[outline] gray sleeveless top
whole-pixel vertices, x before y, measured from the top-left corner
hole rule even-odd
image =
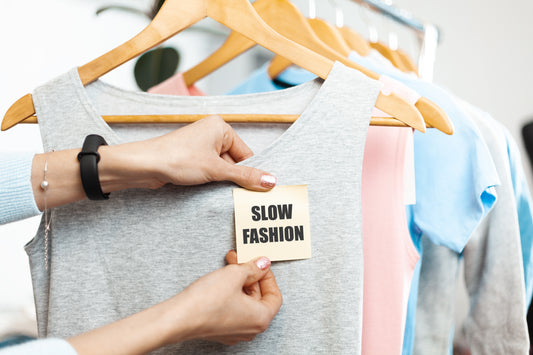
[[[360,353],[361,336],[363,269],[360,187],[364,145],[371,112],[382,85],[337,62],[326,81],[317,79],[297,87],[276,92],[237,96],[177,97],[125,91],[97,81],[83,88],[76,68],[36,89],[33,97],[45,151],[79,148],[87,134],[101,134],[110,145],[162,135],[178,125],[107,125],[99,116],[113,114],[225,113],[271,113],[302,114],[293,125],[257,124],[234,125],[237,132],[256,154],[242,163],[277,175],[279,185],[308,185],[313,258],[306,260],[274,263],[272,267],[283,295],[284,304],[268,329],[253,341],[231,347],[195,340],[162,349],[154,353],[258,353]],[[140,311],[174,295],[198,278],[223,266],[226,252],[235,247],[232,189],[235,184],[223,182],[184,187],[167,185],[157,191],[138,189],[113,193],[107,202],[81,201],[53,210],[49,253],[50,263],[46,272],[44,262],[44,237],[42,223],[35,238],[25,247],[30,260],[40,336],[68,337],[98,327]]]

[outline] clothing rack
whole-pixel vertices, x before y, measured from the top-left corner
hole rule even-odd
[[[419,76],[431,82],[433,78],[433,73],[437,47],[440,40],[440,30],[436,25],[425,22],[415,18],[409,11],[393,6],[391,1],[375,0],[351,0],[373,11],[391,19],[415,31],[421,41],[421,48],[418,60],[419,72]]]

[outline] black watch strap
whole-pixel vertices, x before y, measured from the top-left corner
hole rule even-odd
[[[101,188],[98,172],[98,163],[100,160],[100,156],[97,149],[102,145],[108,145],[104,138],[98,135],[93,134],[86,137],[81,151],[77,157],[80,164],[80,172],[82,184],[85,193],[90,200],[105,200],[109,199],[109,193],[104,194]]]

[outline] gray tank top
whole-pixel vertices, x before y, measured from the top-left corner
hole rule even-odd
[[[191,341],[161,349],[154,353],[241,353],[251,354],[294,353],[359,353],[361,343],[363,268],[360,189],[364,145],[371,112],[382,85],[337,62],[326,81],[317,79],[300,86],[276,92],[236,96],[178,97],[124,91],[99,81],[83,87],[76,68],[36,89],[33,96],[45,151],[79,148],[87,134],[101,134],[110,145],[162,135],[179,125],[107,125],[100,116],[112,114],[225,113],[271,113],[302,114],[292,126],[277,124],[234,124],[237,132],[256,154],[242,164],[262,169],[278,176],[278,185],[308,185],[313,258],[306,260],[274,263],[272,267],[283,295],[284,305],[267,330],[251,342],[229,347],[204,341]],[[140,311],[174,295],[198,278],[223,266],[226,252],[235,247],[232,188],[235,184],[225,182],[183,187],[168,185],[155,191],[138,189],[113,193],[107,202],[81,201],[53,210],[48,272],[44,264],[44,236],[42,223],[35,238],[25,247],[30,260],[40,336],[68,337],[98,327]]]

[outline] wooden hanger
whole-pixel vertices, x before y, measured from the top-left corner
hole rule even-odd
[[[350,46],[346,42],[338,30],[334,27],[325,21],[321,19],[317,18],[309,18],[307,20],[311,26],[316,35],[320,38],[320,40],[339,53],[346,57],[348,56],[351,50]]]
[[[167,0],[151,23],[142,31],[132,39],[90,62],[78,68],[79,75],[84,86],[89,84],[113,69],[170,38],[179,32],[207,17],[215,20],[236,32],[244,34],[255,42],[272,51],[283,55],[289,58],[300,66],[320,77],[325,79],[329,73],[334,63],[330,60],[290,40],[276,32],[265,23],[255,11],[248,0],[234,0],[230,1],[220,0]],[[12,105],[4,117],[1,128],[6,130],[36,113],[31,94],[27,94]],[[122,116],[134,121],[135,116]]]
[[[259,15],[274,29],[286,37],[306,47],[323,55],[332,60],[337,60],[348,66],[361,71],[365,74],[372,73],[367,69],[349,60],[323,43],[316,35],[305,18],[289,0],[256,0],[253,5]],[[183,74],[184,79],[187,86],[191,85],[239,55],[254,45],[250,40],[240,35],[232,33],[222,47],[201,63]],[[376,103],[376,107],[414,128],[423,132],[425,131],[425,123],[420,113],[417,109],[395,94],[389,95],[380,94]]]
[[[445,112],[436,104],[425,97],[421,97],[415,104],[415,106],[422,115],[427,127],[433,127],[449,135],[453,134],[454,129],[453,124]],[[271,61],[268,72],[270,77],[274,78],[294,63],[289,60],[278,55]],[[375,79],[379,79],[379,75],[357,64],[356,69],[362,68],[361,71],[371,78]],[[297,28],[301,26],[305,28],[305,24],[300,24],[292,19],[290,22]],[[347,62],[337,58],[334,58],[344,63],[348,66],[351,66],[352,61]],[[324,32],[328,30],[328,27],[323,26],[320,31]],[[331,51],[324,55],[330,58],[331,52],[332,51],[336,53],[332,48]],[[318,40],[325,46],[324,42],[320,39]],[[306,33],[303,30],[299,33]],[[303,44],[307,46],[306,42],[301,44]],[[327,39],[325,35],[323,39]]]
[[[351,49],[337,29],[325,21],[317,18],[309,18],[308,21],[313,31],[322,42],[335,51],[347,58],[351,50]],[[269,67],[269,74],[273,79],[293,64],[288,60],[282,56],[276,55],[272,60]]]
[[[347,58],[351,50],[351,49],[337,29],[325,21],[317,18],[309,18],[307,20],[316,36],[325,44],[332,49]],[[288,60],[282,56],[276,55],[272,60],[269,67],[269,74],[273,79],[293,64]]]
[[[414,73],[418,75],[418,69],[410,57],[407,53],[400,49],[395,50],[395,52],[397,52],[404,65],[408,70],[408,72],[410,72]]]
[[[391,49],[387,46],[382,43],[378,42],[371,42],[370,45],[373,49],[377,50],[380,54],[391,62],[394,66],[395,67],[403,72],[407,72],[408,70],[401,59],[401,58],[398,53]]]
[[[371,49],[369,42],[367,41],[360,35],[349,27],[344,26],[342,27],[338,27],[338,29],[341,34],[346,42],[350,47],[353,51],[357,52],[360,56],[366,56],[370,53]]]
[[[454,131],[454,127],[447,115],[440,107],[430,100],[422,96],[415,104],[415,106],[422,114],[427,127],[435,128],[448,135],[452,135]],[[270,65],[269,75],[272,77],[277,77],[280,73],[291,65],[291,61],[279,56],[275,56]],[[378,79],[378,77],[373,79]]]
[[[210,114],[168,114],[166,115],[102,115],[104,121],[111,124],[129,124],[162,123],[192,123],[212,115]],[[289,114],[218,114],[225,122],[232,123],[294,123],[299,117],[299,115]],[[412,127],[391,117],[372,117],[370,121],[370,125],[375,126]],[[20,123],[38,123],[36,116],[31,116]],[[426,128],[432,128],[430,125]]]

